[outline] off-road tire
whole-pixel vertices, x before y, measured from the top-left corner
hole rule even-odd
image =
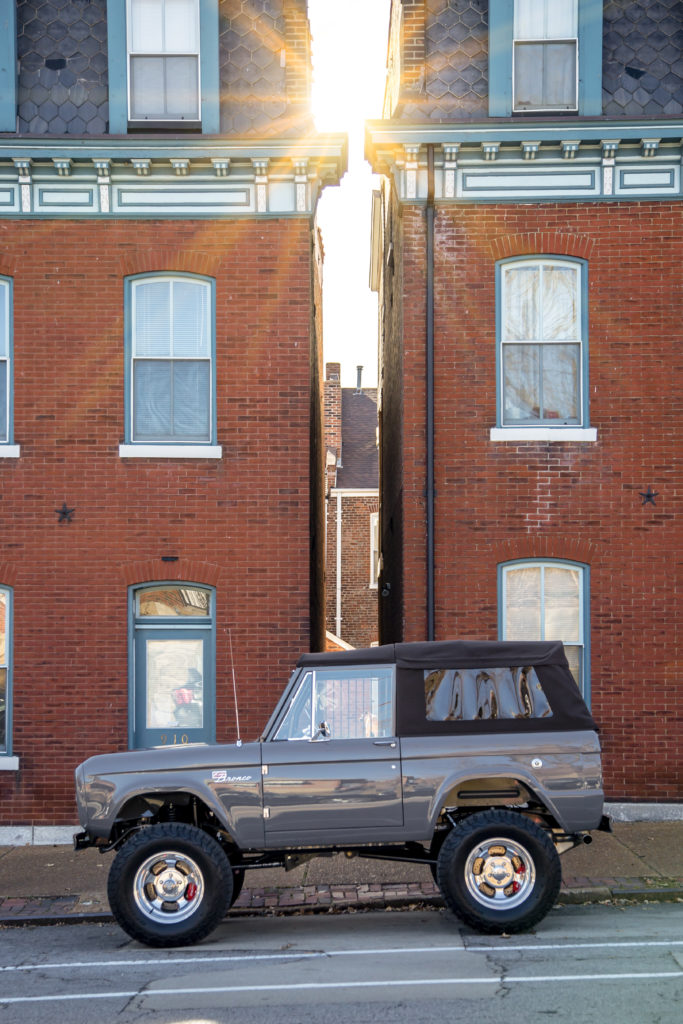
[[[233,874],[227,855],[217,841],[197,827],[181,823],[161,823],[145,827],[128,839],[118,852],[110,871],[108,881],[108,898],[113,915],[121,927],[133,938],[149,946],[170,947],[194,943],[208,935],[224,917],[231,904],[233,888]]]
[[[437,862],[437,881],[447,906],[466,924],[484,934],[515,933],[530,929],[547,914],[556,901],[561,886],[561,865],[555,846],[545,831],[533,822],[518,813],[505,810],[492,810],[474,813],[450,832],[440,849]]]

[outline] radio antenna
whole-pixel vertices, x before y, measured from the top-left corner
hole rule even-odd
[[[232,644],[231,631],[229,627],[227,630],[229,639],[230,653],[230,657],[232,673],[233,688],[235,709],[235,713],[237,732],[237,746],[241,746],[242,742],[240,734],[239,716],[237,694],[235,670]]]

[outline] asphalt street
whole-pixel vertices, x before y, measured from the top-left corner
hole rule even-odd
[[[271,1024],[275,1015],[279,1024],[373,1024],[378,1021],[417,1024],[442,1020],[498,1024],[502,1018],[534,1024],[549,1020],[628,1024],[679,1024],[683,1014],[683,909],[680,904],[558,906],[534,932],[525,935],[483,937],[463,927],[445,910],[404,911],[241,918],[226,921],[203,945],[177,950],[150,950],[126,939],[118,928],[107,923],[0,930],[0,1017],[4,1024],[35,1024],[48,1018],[55,1024],[100,1021],[166,1024]]]

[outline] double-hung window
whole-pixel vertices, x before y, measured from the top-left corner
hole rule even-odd
[[[199,0],[128,0],[128,70],[129,122],[200,122],[201,116],[200,35]]]
[[[12,282],[6,278],[0,278],[0,457],[19,457],[19,446],[13,444],[13,378],[12,355]]]
[[[546,112],[599,116],[602,112],[603,0],[496,0],[489,5],[489,114],[494,117],[523,116],[527,113]]]
[[[577,564],[557,561],[521,561],[501,566],[500,606],[501,640],[558,640],[563,642],[570,669],[584,697],[588,698],[588,567]]]
[[[506,261],[498,267],[499,319],[499,411],[499,427],[587,427],[587,371],[585,289],[586,265],[580,261],[537,258]]]
[[[543,111],[547,110],[576,111],[578,104],[578,0],[515,0],[514,9],[513,78],[513,111]]]
[[[192,453],[215,442],[214,286],[212,281],[202,278],[178,275],[129,278],[126,291],[127,335],[127,447],[122,454],[135,455],[135,446],[155,446],[155,453],[163,454],[163,446],[172,446],[172,451],[188,445]],[[217,457],[221,452],[213,449],[203,453]]]

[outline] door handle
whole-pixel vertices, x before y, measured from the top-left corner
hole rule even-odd
[[[393,740],[373,740],[373,745],[385,747],[395,748],[397,743]]]

